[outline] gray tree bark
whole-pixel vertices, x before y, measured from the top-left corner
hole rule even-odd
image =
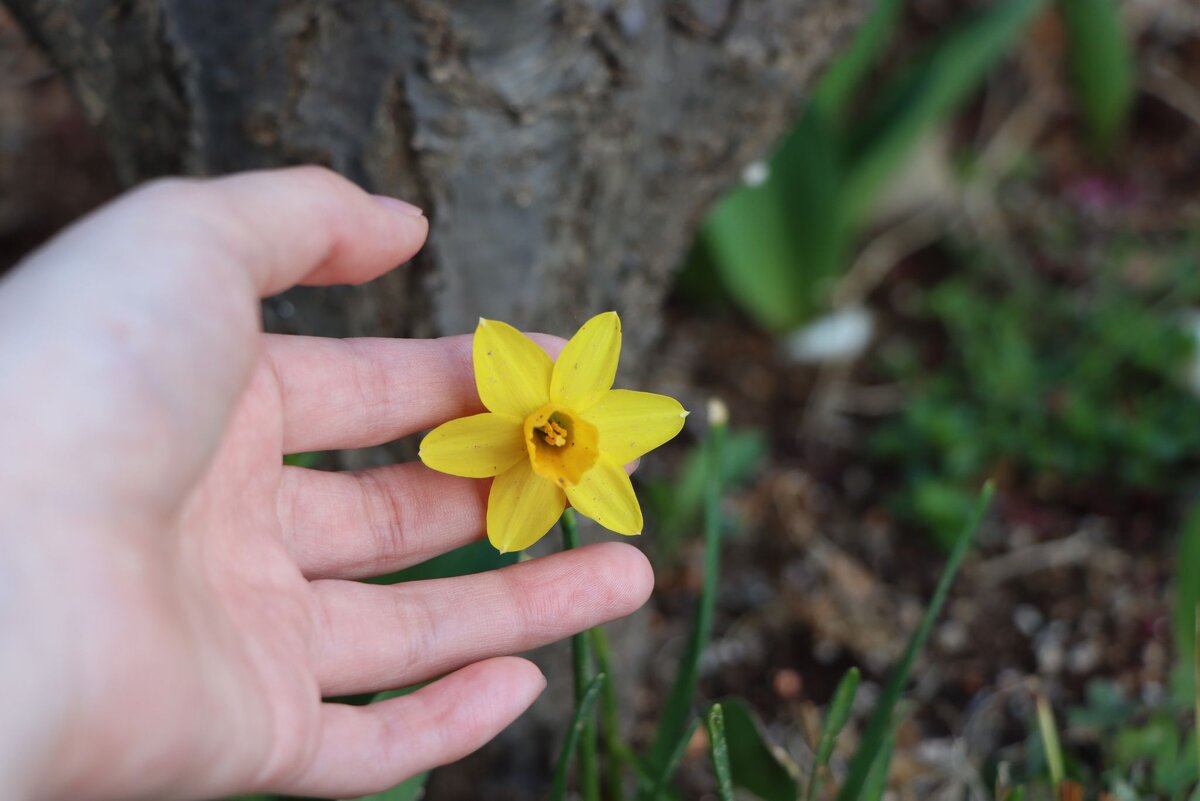
[[[626,347],[634,362],[658,334],[658,312],[671,274],[707,206],[746,163],[762,155],[795,116],[815,73],[846,36],[868,0],[352,0],[5,0],[65,72],[111,149],[120,179],[129,183],[168,173],[208,174],[302,162],[326,163],[370,190],[413,200],[425,208],[433,224],[428,248],[414,264],[364,288],[297,293],[275,308],[275,328],[333,335],[421,335],[468,331],[482,314],[527,328],[568,334],[590,313],[615,308],[627,318]]]

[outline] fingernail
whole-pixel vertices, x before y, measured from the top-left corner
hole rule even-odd
[[[424,216],[423,210],[416,206],[393,197],[382,195],[372,195],[374,200],[384,206],[407,216],[416,217]]]

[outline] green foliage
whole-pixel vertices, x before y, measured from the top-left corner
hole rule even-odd
[[[653,516],[655,536],[653,545],[664,558],[670,559],[684,537],[696,530],[700,522],[706,490],[707,462],[711,442],[707,439],[690,448],[679,476],[673,479],[650,479],[641,482],[642,495]],[[751,479],[765,459],[769,446],[765,433],[758,429],[730,429],[727,435],[721,454],[721,480],[724,487],[740,487]],[[727,521],[722,521],[722,529],[727,528]]]
[[[950,32],[926,55],[898,71],[898,77],[868,91],[861,87],[897,26],[903,6],[901,0],[880,0],[848,50],[832,65],[814,92],[813,100],[767,164],[761,181],[734,189],[714,210],[704,228],[701,243],[707,253],[690,259],[690,265],[713,265],[734,299],[762,325],[779,332],[797,326],[821,308],[831,283],[843,266],[858,228],[884,186],[911,156],[923,136],[946,119],[968,99],[1044,4],[1043,0],[1005,0]]]
[[[363,797],[358,801],[419,801],[424,795],[429,772],[419,774],[384,792]]]
[[[877,193],[913,151],[923,135],[954,112],[978,87],[991,69],[1008,52],[1029,23],[1045,4],[1042,0],[1009,0],[993,6],[946,36],[940,44],[881,91],[880,99],[851,137],[850,152],[843,190],[847,213],[856,218],[868,211]]]
[[[1047,699],[1043,696],[1039,695],[1037,699],[1037,717],[1039,734],[1047,764],[1048,772],[1051,783],[1057,793],[1066,776],[1064,759],[1053,711]]]
[[[323,452],[305,452],[303,453],[285,455],[283,458],[284,465],[301,467],[306,468],[315,468],[323,456]]]
[[[585,686],[577,701],[572,721],[558,756],[551,795],[552,801],[561,801],[566,798],[568,773],[572,754],[578,751],[582,736],[587,728],[595,705],[599,697],[605,678],[604,674],[598,674]]]
[[[369,579],[368,583],[383,584],[392,584],[402,582],[453,577],[473,574],[501,568],[516,563],[519,554],[501,554],[484,539],[455,549],[419,564],[385,576]]]
[[[868,790],[874,792],[881,779],[872,775],[877,771],[886,771],[889,763],[897,716],[896,709],[918,654],[923,648],[945,601],[955,577],[972,544],[976,532],[990,503],[993,489],[989,482],[984,488],[969,519],[963,524],[926,611],[913,634],[899,663],[888,680],[861,736],[858,749],[851,760],[845,780],[837,797],[838,801],[861,801]]]
[[[886,368],[911,391],[901,412],[881,425],[872,439],[875,454],[898,468],[904,488],[897,501],[899,512],[933,531],[943,543],[969,509],[971,487],[995,470],[1067,489],[1103,482],[1107,492],[1163,492],[1177,486],[1200,448],[1200,415],[1195,414],[1196,399],[1180,384],[1195,345],[1177,319],[1187,302],[1186,294],[1159,287],[1136,291],[1114,280],[1099,280],[1085,289],[1066,289],[1029,275],[1015,279],[987,271],[960,272],[933,289],[927,296],[925,319],[944,328],[945,349],[924,364],[911,351],[890,354]]]
[[[799,770],[783,751],[770,744],[758,719],[744,702],[736,698],[721,699],[726,736],[729,746],[730,768],[733,784],[766,801],[795,801],[799,794]]]
[[[1170,699],[1154,707],[1146,708],[1130,702],[1114,683],[1094,680],[1087,688],[1087,704],[1082,708],[1070,710],[1068,718],[1073,729],[1086,732],[1098,746],[1104,771],[1100,777],[1088,777],[1093,782],[1105,787],[1117,798],[1157,798],[1184,799],[1197,785],[1197,746],[1195,725],[1185,711],[1190,704]],[[1069,762],[1069,754],[1060,757]]]
[[[1119,139],[1127,123],[1135,91],[1133,59],[1120,16],[1119,4],[1114,0],[1058,0],[1058,7],[1067,35],[1067,53],[1077,104],[1094,145],[1102,152],[1110,152]]]
[[[720,801],[734,801],[733,783],[731,773],[729,749],[725,731],[723,711],[719,703],[712,706],[706,718],[710,747],[710,754],[717,782]]]
[[[805,794],[805,801],[815,801],[823,773],[831,757],[838,737],[849,717],[860,680],[860,674],[857,668],[851,668],[839,682],[826,713],[815,754],[813,767],[809,777]]]
[[[686,722],[691,716],[699,678],[699,661],[710,638],[715,609],[720,560],[721,526],[720,504],[723,488],[722,465],[727,426],[723,421],[714,423],[710,429],[707,448],[704,514],[705,544],[705,570],[704,583],[690,638],[662,713],[648,757],[652,773],[660,774],[678,751],[686,734]]]
[[[1185,698],[1192,696],[1197,690],[1196,670],[1200,660],[1197,637],[1197,615],[1200,608],[1200,507],[1196,507],[1184,522],[1175,559],[1176,571],[1175,575],[1172,619],[1175,650],[1179,661],[1176,673],[1176,683],[1179,695]]]
[[[843,122],[860,85],[880,59],[898,27],[904,10],[904,0],[876,0],[871,12],[856,34],[851,44],[829,67],[813,94],[813,105],[826,119]]]

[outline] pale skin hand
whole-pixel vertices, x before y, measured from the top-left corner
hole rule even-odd
[[[7,702],[0,720],[0,798],[201,798],[258,790],[343,798],[373,792],[478,748],[529,706],[545,686],[539,670],[513,654],[631,612],[647,600],[654,578],[638,550],[613,541],[482,575],[388,587],[346,581],[411,565],[482,536],[486,483],[438,474],[414,463],[343,475],[281,466],[281,453],[375,445],[481,409],[472,382],[469,336],[426,341],[343,341],[262,335],[257,300],[293,285],[364,282],[409,259],[425,240],[427,222],[411,210],[371,197],[324,170],[304,168],[203,182],[163,181],[127,196],[73,227],[0,282],[0,681]],[[322,704],[325,697],[398,687],[447,674],[413,695],[362,708]]]

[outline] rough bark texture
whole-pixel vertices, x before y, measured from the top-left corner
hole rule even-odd
[[[355,0],[6,0],[71,78],[83,105],[110,144],[121,180],[129,183],[167,173],[214,173],[300,162],[325,163],[373,191],[412,199],[424,206],[433,222],[429,248],[412,267],[361,289],[298,293],[275,307],[275,327],[336,335],[466,332],[482,314],[534,329],[568,333],[588,314],[613,307],[638,324],[627,326],[627,348],[634,361],[653,340],[664,288],[706,205],[787,127],[816,71],[857,21],[866,0],[540,0]]]

